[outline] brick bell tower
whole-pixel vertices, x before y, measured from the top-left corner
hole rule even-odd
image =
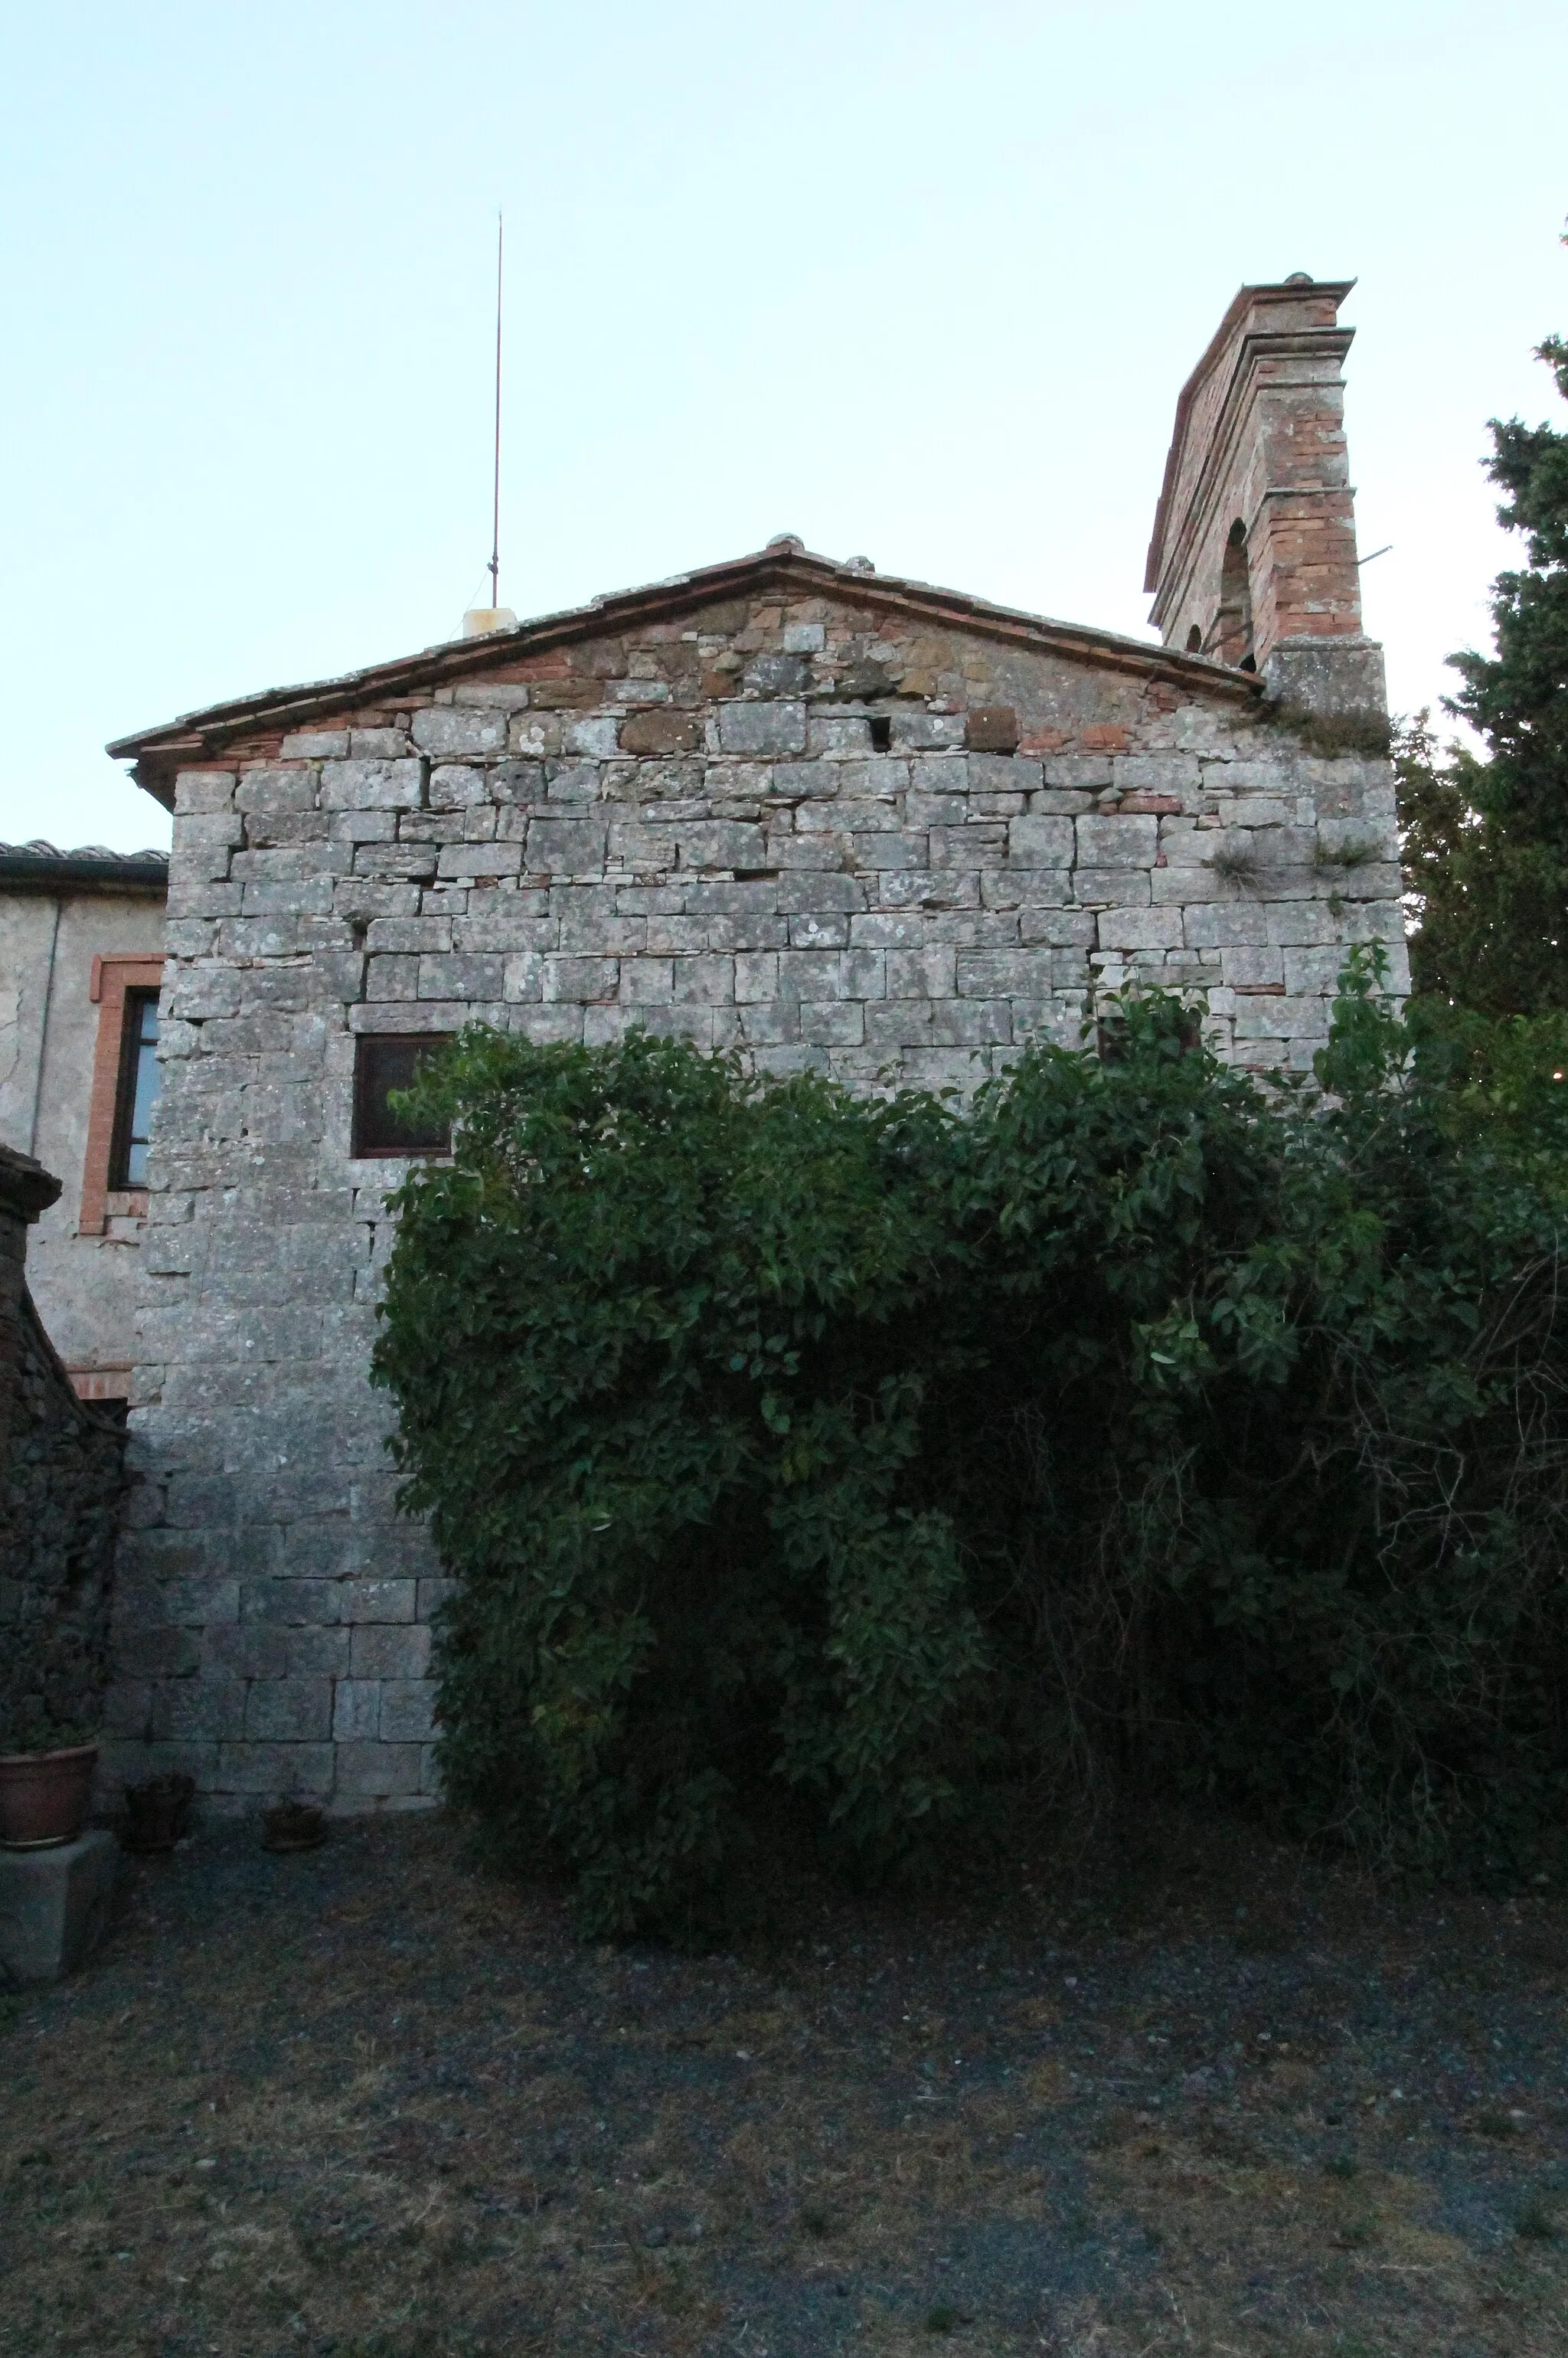
[[[1151,616],[1166,644],[1261,674],[1276,700],[1325,713],[1381,713],[1387,708],[1381,648],[1362,632],[1354,510],[1343,421],[1343,362],[1355,332],[1336,317],[1355,281],[1319,282],[1299,272],[1279,284],[1243,286],[1180,395],[1144,582],[1154,600]]]

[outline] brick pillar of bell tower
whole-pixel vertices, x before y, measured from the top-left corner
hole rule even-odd
[[[1242,287],[1180,397],[1144,582],[1154,600],[1151,616],[1167,644],[1261,673],[1278,701],[1325,712],[1382,711],[1386,705],[1381,649],[1363,635],[1352,492],[1344,428],[1342,365],[1354,334],[1336,316],[1355,281],[1317,283],[1301,273],[1279,284]]]

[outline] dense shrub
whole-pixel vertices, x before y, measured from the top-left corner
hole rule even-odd
[[[575,1873],[583,1922],[598,1931],[687,1923],[712,1902],[770,1791],[793,1790],[844,1859],[879,1871],[921,1855],[941,1825],[977,1825],[999,1789],[1076,1803],[1135,1779],[1184,1783],[1403,1861],[1466,1856],[1516,1872],[1556,1823],[1564,1779],[1564,1334],[1558,1303],[1564,1101],[1536,1037],[1511,1050],[1406,1032],[1362,961],[1349,973],[1317,1089],[1262,1088],[1192,1048],[1182,1009],[1160,998],[1128,1003],[1109,1058],[1036,1045],[967,1111],[921,1094],[860,1100],[812,1076],[764,1085],[730,1062],[641,1034],[595,1053],[470,1031],[422,1086],[456,1119],[456,1153],[404,1189],[376,1370],[396,1397],[406,1504],[427,1512],[455,1586],[441,1624],[439,1709],[449,1790],[503,1831],[540,1827]]]

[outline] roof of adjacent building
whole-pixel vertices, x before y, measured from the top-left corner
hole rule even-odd
[[[170,855],[151,848],[125,854],[97,845],[62,850],[46,840],[36,839],[18,845],[0,843],[0,889],[62,892],[167,893]]]
[[[174,773],[218,755],[227,743],[274,730],[294,730],[328,716],[464,681],[523,656],[672,617],[740,595],[774,589],[798,598],[836,596],[909,622],[942,624],[1044,651],[1092,666],[1178,679],[1197,692],[1248,700],[1262,692],[1256,678],[1163,645],[1087,626],[1070,624],[907,579],[879,574],[863,559],[841,562],[807,552],[794,535],[781,535],[761,551],[645,586],[596,598],[589,603],[479,637],[438,644],[413,655],[319,682],[269,690],[209,707],[110,743],[111,756],[134,762],[136,782],[171,807]]]

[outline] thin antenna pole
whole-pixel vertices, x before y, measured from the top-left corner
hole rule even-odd
[[[493,474],[492,493],[492,550],[488,568],[491,576],[492,610],[499,608],[499,506],[501,456],[502,350],[503,225],[503,214],[498,209],[497,222],[497,270]]]

